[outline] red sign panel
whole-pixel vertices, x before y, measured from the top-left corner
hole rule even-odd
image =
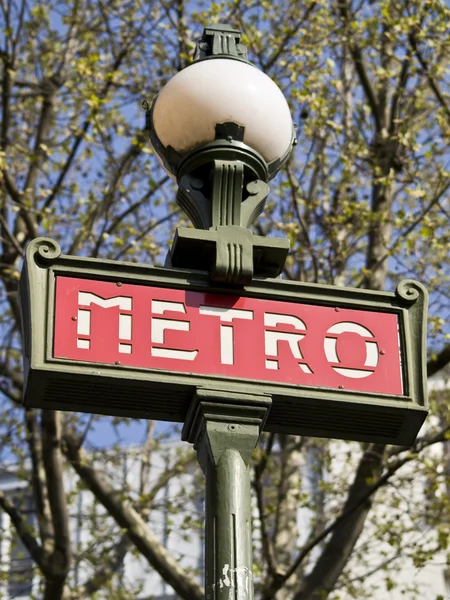
[[[396,395],[403,394],[397,315],[390,313],[331,307],[183,290],[106,282],[59,276],[56,280],[56,296],[53,357],[73,360],[202,375],[214,375],[237,379],[246,379]]]

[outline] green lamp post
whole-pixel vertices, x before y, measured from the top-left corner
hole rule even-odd
[[[285,163],[295,142],[295,133],[288,105],[278,86],[248,61],[246,48],[240,43],[240,32],[226,25],[214,25],[205,29],[195,51],[194,62],[170,80],[147,111],[147,125],[152,143],[165,169],[178,183],[177,202],[193,223],[194,229],[178,228],[166,265],[208,271],[211,281],[235,285],[246,285],[255,277],[277,277],[282,269],[290,246],[287,239],[270,239],[252,234],[248,228],[263,211],[269,188],[267,184]],[[183,439],[193,443],[206,478],[206,598],[213,600],[249,600],[253,599],[251,516],[249,460],[265,422],[271,403],[271,397],[232,393],[222,390],[198,389],[184,426]]]

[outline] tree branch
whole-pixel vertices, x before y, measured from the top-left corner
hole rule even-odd
[[[407,228],[400,232],[395,240],[390,246],[371,267],[370,271],[374,272],[391,256],[394,251],[406,238],[417,227],[436,204],[438,204],[442,197],[450,188],[450,181],[447,181],[441,191],[434,196],[427,205],[417,216]],[[369,274],[366,272],[359,282],[355,284],[355,287],[360,287],[366,283]]]
[[[153,502],[158,492],[167,485],[170,480],[184,470],[188,466],[196,462],[196,456],[195,451],[191,450],[186,453],[170,467],[164,469],[160,474],[156,481],[151,488],[148,494],[148,500],[150,504]]]
[[[398,117],[398,109],[401,97],[405,91],[408,79],[411,58],[408,53],[404,59],[403,59],[397,86],[395,92],[393,93],[391,101],[389,131],[392,136],[398,128],[398,125],[396,121]]]
[[[39,170],[46,155],[46,153],[42,147],[48,136],[53,115],[53,110],[56,98],[56,93],[61,82],[58,77],[44,79],[41,83],[41,88],[43,97],[41,110],[37,127],[34,149],[29,158],[29,167],[23,190],[25,197],[31,198],[34,193]]]
[[[74,595],[76,599],[84,600],[93,597],[96,592],[108,582],[121,566],[126,555],[131,545],[130,538],[126,534],[121,536],[118,542],[113,546],[108,554],[109,558],[107,562],[101,566],[99,568],[86,583],[84,583],[80,591],[76,594],[71,596],[71,600],[74,600]]]
[[[130,539],[136,547],[161,576],[176,592],[184,600],[204,600],[204,592],[201,587],[172,557],[159,541],[142,518],[130,505],[123,502],[122,495],[113,488],[100,473],[90,466],[88,457],[84,451],[78,447],[77,437],[72,432],[66,432],[64,439],[64,452],[75,470],[84,483],[121,527],[125,529]]]
[[[20,512],[9,498],[0,490],[0,506],[9,516],[21,540],[36,564],[44,574],[48,572],[48,566],[45,553],[41,546],[31,532],[28,525]]]
[[[111,234],[114,230],[124,219],[152,197],[155,192],[159,189],[170,179],[167,175],[160,180],[141,198],[121,213],[115,217],[113,221],[107,229],[105,233]]]
[[[299,18],[296,13],[295,25],[292,29],[288,29],[283,39],[277,43],[276,49],[266,62],[261,61],[261,64],[263,72],[267,73],[282,54],[286,51],[286,47],[292,38],[304,24],[318,3],[313,1],[306,8],[303,15]],[[297,8],[295,10],[297,13]]]
[[[427,363],[427,372],[428,378],[435,374],[446,366],[450,363],[450,345],[446,345],[438,354],[432,356],[432,357]]]
[[[298,200],[298,195],[300,187],[289,165],[286,170],[291,188],[292,194],[292,204],[297,218],[302,230],[303,238],[306,243],[312,261],[314,273],[314,282],[318,284],[319,278],[319,261],[314,247],[311,242],[307,224],[300,211]]]
[[[169,220],[182,210],[178,208],[173,211],[155,222],[151,223],[140,235],[135,238],[134,243],[136,243],[145,237],[150,231],[163,224]],[[131,242],[119,250],[114,257],[114,260],[120,260],[128,251],[133,245]]]
[[[99,236],[94,249],[92,253],[92,257],[97,257],[103,242],[103,234],[111,235],[124,219],[135,211],[152,197],[158,190],[163,185],[170,179],[167,175],[159,181],[138,200],[114,218],[108,227],[104,226]],[[101,203],[104,211],[108,209],[110,204],[113,200],[114,194],[119,185],[122,178],[126,173],[130,166],[133,158],[137,158],[141,150],[137,151],[135,146],[131,146],[130,150],[125,154],[121,163],[117,170],[112,184],[105,195],[104,202]],[[97,214],[99,217],[101,210]]]
[[[27,209],[24,205],[22,195],[17,188],[14,182],[6,168],[2,168],[2,172],[4,185],[11,198],[21,209],[17,218],[22,218],[26,225],[29,239],[33,239],[38,236],[38,229]]]
[[[348,35],[348,42],[350,53],[353,59],[356,71],[358,75],[360,83],[363,89],[370,107],[376,126],[377,131],[380,132],[382,128],[379,106],[365,65],[363,56],[360,48],[355,42],[355,36],[353,32]],[[342,18],[346,25],[349,23],[349,8],[347,0],[338,0],[339,11]]]
[[[134,159],[140,154],[141,150],[139,144],[130,146],[126,152],[121,157],[119,165],[115,168],[113,177],[111,183],[105,192],[101,201],[94,205],[88,217],[85,225],[80,231],[71,245],[68,254],[76,254],[82,243],[91,233],[97,219],[103,214],[106,216],[122,179],[131,165]],[[102,240],[102,235],[100,235],[95,248],[92,254],[93,258],[97,256]],[[139,135],[142,136],[143,132]]]
[[[271,454],[275,437],[275,433],[269,433],[266,448],[262,451],[261,459],[253,466],[254,477],[252,482],[252,486],[256,492],[257,505],[261,527],[261,539],[263,556],[268,566],[268,572],[271,577],[275,576],[276,572],[276,566],[273,548],[266,525],[266,521],[265,506],[263,492],[264,488],[261,479],[264,472],[267,466],[268,459]]]
[[[150,493],[150,482],[151,460],[151,456],[156,443],[153,437],[155,425],[155,420],[148,420],[146,428],[146,440],[142,450],[141,457],[139,492],[140,496],[148,497]],[[147,510],[150,510],[150,501],[147,501]]]
[[[51,410],[43,410],[41,424],[42,432],[43,459],[49,495],[49,501],[54,532],[54,550],[51,557],[51,572],[56,588],[58,583],[63,586],[69,570],[71,561],[71,547],[69,525],[69,517],[64,487],[61,446],[61,414]]]
[[[51,514],[45,478],[45,470],[43,462],[43,453],[42,442],[39,436],[36,410],[27,408],[24,412],[26,429],[27,429],[27,441],[31,459],[32,467],[32,484],[36,501],[37,517],[42,546],[44,551],[49,555],[53,550],[53,535],[54,533],[51,520]]]
[[[9,228],[5,218],[0,213],[0,223],[2,232],[7,236],[8,242],[12,245],[19,256],[24,257],[25,253],[22,247],[18,243],[16,238],[13,234]]]
[[[92,123],[93,116],[92,114],[87,118],[86,118],[79,132],[75,137],[73,144],[65,163],[52,190],[42,206],[42,214],[44,214],[44,210],[50,206],[58,194],[71,167],[73,161],[84,138]],[[111,66],[110,73],[113,73],[117,71],[125,58],[132,44],[133,37],[124,47],[118,55]],[[103,87],[99,92],[98,97],[101,99],[105,98],[109,91],[112,85],[112,78],[109,78]],[[42,218],[43,217],[38,217],[38,223]]]
[[[372,496],[383,486],[387,484],[392,476],[406,464],[417,459],[417,454],[426,448],[446,440],[450,429],[450,425],[432,435],[418,438],[410,448],[400,448],[398,453],[406,453],[388,464],[383,473],[372,485],[367,482],[372,480],[370,474],[363,485],[366,489],[360,492],[354,503],[350,504],[349,500],[358,478],[361,474],[361,467],[365,460],[365,456],[369,453],[374,459],[377,455],[370,450],[365,452],[362,458],[342,512],[335,520],[322,530],[318,536],[305,545],[288,571],[284,575],[280,575],[262,595],[262,600],[271,600],[276,592],[282,587],[285,582],[299,567],[308,554],[322,542],[332,533],[354,513],[366,505]],[[317,572],[316,576],[320,577],[319,584],[320,593],[316,598],[325,598],[324,590],[321,586],[325,572]],[[301,589],[294,598],[294,600],[301,600],[308,597],[301,595],[305,592]],[[341,553],[341,547],[337,547],[335,556],[338,560]],[[317,561],[312,573],[317,571],[319,561]],[[309,596],[314,600],[316,596]],[[329,547],[328,543],[324,551]]]
[[[342,514],[334,528],[331,538],[326,544],[312,571],[302,580],[299,591],[294,595],[294,600],[319,600],[319,598],[326,598],[334,586],[350,556],[364,526],[365,521],[372,506],[370,499],[374,492],[373,487],[369,482],[381,471],[385,446],[378,444],[371,444],[368,450],[363,454],[343,508]]]
[[[431,74],[428,62],[426,60],[418,47],[416,35],[415,31],[411,31],[408,37],[409,42],[411,47],[421,66],[427,78],[429,84],[436,98],[443,109],[450,123],[450,107],[447,103],[440,89],[438,84],[435,80]]]

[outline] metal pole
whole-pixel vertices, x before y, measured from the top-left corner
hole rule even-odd
[[[239,450],[233,447],[236,443],[236,435],[240,436],[240,425],[221,425],[216,426],[222,430],[213,432],[214,438],[211,445],[211,430],[203,439],[198,449],[199,461],[205,473],[206,481],[206,535],[205,548],[206,558],[205,562],[206,568],[205,578],[206,596],[207,600],[253,600],[251,517],[249,465],[243,458]],[[259,437],[258,428],[252,425],[249,435],[253,449]],[[214,446],[213,456],[205,456],[207,451],[205,445]],[[207,430],[215,426],[207,424]],[[225,446],[226,450],[219,450]]]
[[[193,443],[197,451],[198,460],[206,478],[205,568],[205,600],[254,600],[252,565],[251,505],[250,486],[250,457],[257,443],[271,403],[270,397],[205,390],[198,389],[185,423],[183,438]]]

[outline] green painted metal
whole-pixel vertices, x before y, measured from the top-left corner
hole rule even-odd
[[[237,157],[243,160],[206,160],[207,173],[200,177],[200,172],[205,165],[205,152],[198,154],[198,161],[190,161],[188,170],[194,172],[196,176],[188,174],[181,177],[177,198],[177,202],[191,219],[197,229],[178,228],[170,253],[167,264],[176,267],[208,270],[212,281],[242,285],[250,283],[254,276],[277,277],[281,272],[289,250],[288,239],[268,238],[253,235],[247,228],[263,211],[269,189],[266,183],[259,179],[247,181],[257,175],[256,171],[247,167],[243,161],[245,157],[237,152]],[[203,189],[210,187],[210,199],[204,195]],[[206,184],[210,170],[211,186]]]
[[[264,426],[265,430],[306,435],[391,443],[405,445],[412,443],[427,413],[426,372],[426,320],[427,292],[421,284],[410,280],[401,282],[394,293],[389,293],[261,278],[241,287],[211,283],[207,272],[164,268],[62,255],[59,246],[53,240],[38,238],[28,245],[20,286],[25,352],[24,361],[25,387],[24,404],[31,406],[184,422],[195,390],[203,388],[272,396],[272,407]],[[173,373],[100,364],[82,363],[53,358],[54,285],[56,275],[69,276],[233,295],[346,308],[363,308],[394,313],[398,316],[405,387],[404,396],[390,396],[249,380],[237,381],[217,376]]]
[[[178,267],[188,269],[190,265],[194,264],[196,269],[208,271],[210,282],[225,283],[239,285],[251,284],[253,277],[277,277],[280,273],[289,249],[289,244],[287,240],[276,238],[269,238],[253,235],[251,231],[237,226],[215,227],[206,231],[178,227],[166,266]]]
[[[256,446],[271,404],[269,396],[252,396],[248,394],[235,394],[218,390],[200,389],[195,394],[187,416],[183,431],[183,439],[193,443],[198,455],[198,459],[206,478],[206,493],[205,594],[207,600],[253,600],[254,596],[252,568],[252,556],[250,474],[249,462],[252,452]]]
[[[216,58],[225,58],[238,60],[249,63],[247,49],[244,45],[240,43],[241,32],[233,27],[225,24],[213,24],[205,28],[201,40],[197,43],[194,57],[194,61]]]
[[[221,211],[224,204],[222,200],[221,186],[213,192],[212,202],[205,196],[202,190],[204,183],[201,179],[185,174],[180,180],[177,196],[177,202],[187,215],[197,229],[207,229],[225,224],[245,227],[249,227],[264,210],[265,202],[269,192],[269,187],[263,180],[253,180],[245,185],[245,192],[243,188],[244,183],[240,177],[239,187],[235,190],[235,182],[233,181],[231,186],[240,202],[233,201],[233,213],[232,218],[221,218]],[[224,164],[232,164],[231,161],[220,161]]]

